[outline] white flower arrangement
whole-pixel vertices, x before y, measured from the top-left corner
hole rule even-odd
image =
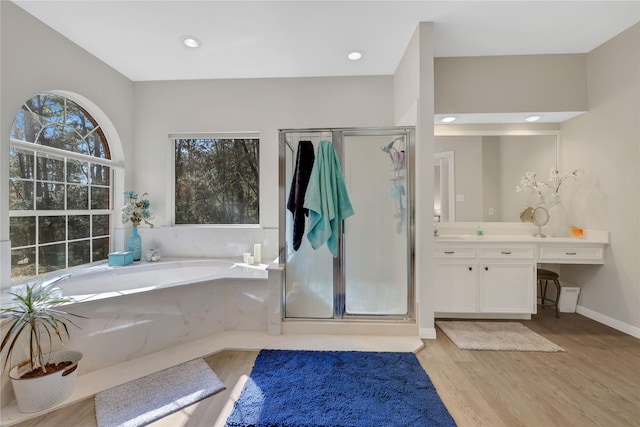
[[[516,186],[515,191],[520,192],[527,190],[534,192],[540,198],[540,202],[544,204],[545,198],[545,192],[549,192],[551,197],[559,197],[559,193],[562,183],[569,179],[577,179],[585,172],[581,169],[576,169],[569,173],[561,176],[559,172],[554,166],[550,170],[550,174],[548,182],[538,181],[535,173],[530,171],[525,174],[521,179],[519,185]]]
[[[132,190],[124,192],[125,197],[130,200],[122,207],[121,214],[123,225],[130,221],[131,221],[134,227],[139,226],[143,222],[153,228],[154,226],[149,220],[153,219],[154,215],[150,210],[150,204],[149,200],[143,198],[149,193],[143,193],[140,200],[138,200],[138,194]]]

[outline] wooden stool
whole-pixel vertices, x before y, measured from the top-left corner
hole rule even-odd
[[[559,318],[558,302],[560,298],[561,290],[561,286],[559,280],[559,275],[552,271],[544,269],[537,269],[537,279],[540,291],[540,297],[537,297],[541,300],[541,304],[543,308],[547,306],[555,307],[556,314],[555,317]],[[555,284],[557,292],[555,300],[546,297],[547,286],[549,281],[551,281]]]

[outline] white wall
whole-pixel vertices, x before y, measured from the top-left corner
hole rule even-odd
[[[9,161],[8,157],[10,131],[15,115],[23,103],[39,92],[56,90],[68,92],[80,105],[87,106],[83,100],[90,100],[93,106],[88,110],[98,118],[103,115],[109,119],[107,136],[123,147],[115,147],[114,152],[120,154],[123,160],[130,160],[133,154],[133,85],[129,80],[10,2],[2,1],[0,5],[1,11],[1,47],[2,57],[0,86],[1,90],[0,145],[0,260],[0,283],[4,286],[9,286],[10,268],[8,203]]]
[[[244,250],[236,244],[248,239],[263,239],[265,257],[277,256],[278,198],[278,129],[349,127],[376,127],[393,125],[393,80],[391,76],[367,77],[301,78],[138,82],[134,84],[135,115],[135,134],[134,189],[148,192],[152,205],[166,208],[156,213],[156,225],[162,227],[170,225],[172,161],[172,142],[168,139],[168,134],[186,132],[211,132],[256,131],[260,133],[260,225],[266,229],[261,237],[243,230],[224,230],[208,227],[199,227],[191,236],[199,242],[224,242],[226,247],[219,246],[214,252],[200,252],[199,255],[225,256],[241,254]],[[144,245],[145,235],[161,242],[169,236],[188,232],[194,227],[173,227],[169,229],[141,230]]]
[[[587,174],[567,190],[569,203],[567,209],[577,224],[587,228],[610,230],[610,244],[607,248],[605,266],[579,267],[564,266],[561,271],[561,280],[580,286],[579,312],[640,337],[640,117],[640,25],[639,23],[587,54],[589,111],[583,115],[563,123],[561,148],[564,171],[582,167]]]

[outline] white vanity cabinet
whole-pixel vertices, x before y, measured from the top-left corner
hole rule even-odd
[[[457,243],[436,243],[436,256],[435,293],[434,310],[441,318],[449,314],[471,314],[480,313],[484,315],[495,314],[530,314],[535,312],[535,246],[527,244]]]

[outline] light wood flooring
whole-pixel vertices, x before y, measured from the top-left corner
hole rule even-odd
[[[563,353],[476,351],[461,351],[439,330],[437,340],[424,340],[425,347],[416,354],[434,384],[441,398],[459,426],[482,426],[581,427],[598,426],[611,427],[640,426],[640,340],[617,331],[577,314],[561,313],[560,319],[554,319],[552,310],[546,309],[529,321],[520,321],[527,326],[565,349]],[[224,391],[151,424],[152,427],[191,427],[212,426],[239,378],[251,370],[258,351],[225,351],[205,358],[227,387]],[[96,426],[94,402],[92,398],[17,425],[21,427]]]

